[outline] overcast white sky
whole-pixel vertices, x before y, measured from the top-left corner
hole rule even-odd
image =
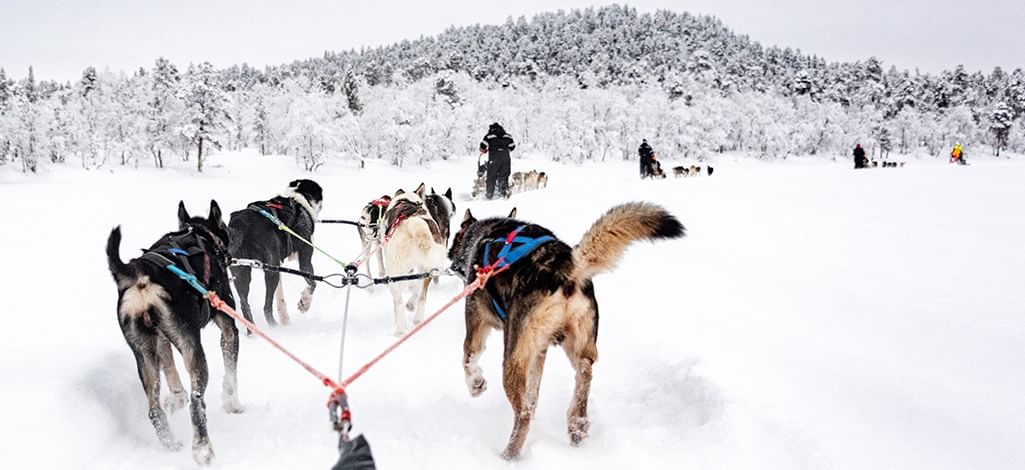
[[[243,62],[258,66],[284,63],[334,50],[380,45],[437,33],[452,25],[503,22],[507,17],[610,3],[579,0],[516,0],[496,1],[450,0],[418,1],[372,0],[3,0],[0,4],[0,65],[10,76],[22,77],[33,64],[37,78],[76,79],[87,65],[130,71],[142,66],[148,67],[161,55],[180,65],[207,60],[220,67]],[[767,45],[789,46],[833,60],[858,60],[874,55],[889,65],[934,72],[962,63],[972,70],[990,71],[997,64],[1008,70],[1025,65],[1025,2],[1012,0],[677,0],[638,0],[627,3],[643,12],[665,9],[715,15],[735,31]]]

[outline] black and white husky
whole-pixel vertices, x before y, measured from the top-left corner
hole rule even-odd
[[[542,370],[549,345],[556,344],[563,347],[576,373],[575,391],[568,412],[568,433],[574,446],[587,437],[589,425],[587,407],[593,364],[597,358],[598,306],[591,277],[613,268],[629,245],[636,241],[676,238],[684,236],[684,228],[678,220],[660,207],[649,203],[629,203],[612,208],[595,222],[575,248],[557,239],[547,228],[510,218],[491,218],[477,221],[468,209],[449,253],[453,270],[463,276],[467,285],[477,280],[476,266],[489,266],[499,258],[523,256],[465,299],[466,331],[463,360],[465,379],[471,396],[477,397],[486,390],[486,382],[479,361],[491,329],[504,330],[503,386],[513,408],[514,426],[503,455],[507,460],[517,457],[523,445],[536,406]],[[514,246],[511,251],[503,252],[511,238]]]
[[[452,197],[452,191],[450,187],[444,194],[437,194],[432,186],[429,194],[424,197],[424,202],[429,213],[439,226],[443,238],[447,247],[451,232],[451,220],[457,210]]]
[[[228,227],[231,237],[229,252],[233,258],[254,259],[266,264],[278,265],[286,259],[298,257],[300,270],[313,274],[312,258],[313,248],[278,228],[274,223],[258,211],[264,210],[274,215],[284,224],[306,239],[312,241],[316,221],[322,206],[323,194],[322,187],[311,179],[293,180],[284,193],[269,200],[253,202],[245,209],[232,213]],[[277,309],[281,323],[288,324],[290,320],[279,273],[272,271],[263,271],[266,289],[263,309],[268,325],[276,325],[273,313],[273,306]],[[252,275],[251,268],[247,266],[236,266],[232,268],[235,287],[238,293],[243,315],[247,320],[252,321],[251,307],[248,301],[249,287]],[[316,284],[307,278],[307,287],[302,291],[298,307],[304,314],[310,308]]]
[[[136,358],[138,373],[148,401],[148,415],[162,445],[169,450],[178,450],[182,446],[170,430],[165,412],[160,403],[160,372],[164,372],[171,395],[166,404],[170,412],[183,408],[188,397],[193,428],[193,455],[197,463],[204,464],[212,461],[214,454],[208,437],[204,397],[208,379],[208,366],[200,338],[200,330],[212,320],[222,330],[221,344],[225,370],[222,399],[223,408],[230,413],[241,413],[243,408],[238,399],[237,384],[238,331],[233,320],[225,314],[210,307],[206,299],[166,267],[171,264],[195,276],[208,289],[217,293],[226,304],[235,307],[228,282],[226,245],[228,236],[217,202],[211,201],[208,218],[189,216],[182,202],[178,207],[179,231],[166,234],[141,256],[124,263],[120,257],[121,230],[117,226],[109,235],[106,250],[108,266],[118,287],[118,320],[125,338]],[[189,374],[191,395],[187,395],[176,370],[171,348],[172,344],[182,356]]]
[[[364,256],[369,256],[365,261],[367,273],[371,275],[369,257],[370,253],[374,251],[381,242],[382,222],[384,213],[391,201],[391,196],[384,195],[367,204],[361,211],[360,224],[357,228],[361,240]],[[383,276],[384,271],[383,256],[382,252],[378,249],[377,254],[377,258],[379,269],[379,274]]]
[[[446,255],[447,243],[442,227],[450,224],[450,220],[438,221],[431,215],[424,201],[426,196],[426,186],[422,183],[414,192],[407,192],[400,189],[395,194],[384,216],[381,237],[391,237],[383,247],[385,272],[389,276],[428,272],[434,269],[444,269],[447,264]],[[403,335],[409,327],[406,318],[405,309],[414,310],[414,322],[419,323],[423,318],[427,291],[430,283],[430,277],[421,281],[388,284],[392,295],[395,318],[395,335]],[[402,297],[404,286],[412,295],[404,305]]]

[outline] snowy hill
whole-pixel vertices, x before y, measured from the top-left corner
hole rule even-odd
[[[548,356],[537,412],[521,460],[510,464],[497,457],[511,428],[511,411],[499,384],[501,335],[492,335],[481,365],[493,387],[477,400],[467,396],[460,365],[463,323],[460,303],[350,388],[356,428],[368,436],[381,469],[558,468],[861,469],[869,468],[1014,469],[1025,460],[1021,437],[1025,432],[1025,293],[1025,219],[1025,161],[981,158],[966,168],[915,159],[906,168],[851,171],[848,164],[807,157],[776,163],[720,157],[712,177],[638,182],[635,162],[560,164],[544,158],[514,161],[514,171],[536,168],[551,174],[550,188],[499,202],[457,201],[459,217],[468,206],[478,215],[506,213],[514,205],[522,218],[545,225],[572,245],[606,208],[623,201],[646,200],[663,204],[688,226],[687,239],[633,247],[618,270],[595,279],[602,321],[591,401],[592,435],[580,448],[570,447],[564,428],[573,375],[558,350]],[[106,269],[102,246],[111,227],[122,224],[125,259],[176,225],[175,208],[179,198],[198,210],[215,197],[227,211],[276,194],[293,177],[308,176],[289,158],[227,153],[210,160],[206,173],[146,168],[88,172],[56,168],[47,175],[15,178],[0,186],[0,198],[7,201],[0,241],[6,249],[3,279],[5,328],[0,329],[1,434],[7,468],[195,468],[190,451],[162,451],[150,425],[133,358],[115,322],[116,289]],[[217,456],[212,468],[327,468],[336,456],[324,409],[326,389],[258,339],[243,339],[238,370],[244,415],[226,415],[217,392],[222,375],[216,327],[203,331],[213,384],[207,394],[210,436]],[[329,161],[313,177],[325,187],[324,217],[354,218],[369,199],[423,182],[466,196],[474,160],[459,158],[403,169],[371,160],[363,171],[348,162]],[[270,333],[324,371],[336,372],[343,291],[320,287],[311,311]],[[346,368],[349,372],[393,340],[389,293],[379,289],[353,292]],[[341,258],[355,256],[360,247],[352,228],[320,225],[316,241]],[[460,282],[446,278],[427,295],[429,312],[460,292]],[[170,417],[174,434],[187,441],[191,431],[185,412]],[[286,296],[293,306],[302,283],[289,278]],[[329,259],[315,255],[318,273],[338,271]],[[254,283],[253,299],[261,297],[261,283]]]
[[[665,11],[644,15],[629,7],[610,7],[544,14],[496,25],[457,26],[440,35],[380,48],[336,53],[261,70],[242,64],[173,64],[162,57],[130,74],[104,72],[102,63],[85,69],[76,84],[37,80],[30,71],[0,71],[0,163],[34,173],[49,167],[162,166],[171,160],[196,158],[202,147],[235,150],[248,147],[294,156],[301,167],[311,171],[335,159],[383,159],[401,167],[471,153],[488,123],[499,121],[519,140],[521,150],[542,153],[554,160],[595,161],[630,158],[641,137],[676,156],[704,159],[723,152],[744,152],[769,160],[804,155],[846,156],[858,142],[874,154],[945,156],[954,142],[962,142],[973,156],[1009,150],[1025,154],[1025,74],[1018,63],[983,72],[958,67],[935,76],[898,70],[871,58],[850,64],[807,55],[786,45],[766,45],[734,32],[715,18]]]

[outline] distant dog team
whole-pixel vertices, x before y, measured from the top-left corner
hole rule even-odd
[[[702,173],[702,165],[691,165],[690,167],[682,166],[677,166],[673,168],[673,173],[675,178],[698,176]],[[714,168],[710,166],[705,166],[706,171],[709,176],[713,174]]]

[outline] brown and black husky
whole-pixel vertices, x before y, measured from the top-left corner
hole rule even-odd
[[[587,404],[593,365],[597,358],[598,307],[591,278],[613,268],[627,247],[635,241],[677,238],[684,235],[685,229],[677,219],[662,208],[651,203],[635,202],[614,207],[596,221],[577,246],[572,248],[543,227],[510,218],[475,219],[468,209],[449,253],[453,270],[464,278],[467,285],[477,278],[475,267],[491,264],[513,230],[521,240],[551,237],[495,276],[465,300],[466,331],[463,360],[466,383],[472,396],[476,397],[486,390],[486,382],[478,362],[491,328],[504,330],[503,386],[514,411],[513,431],[502,456],[508,459],[518,457],[537,403],[537,395],[546,353],[550,344],[562,345],[576,373],[575,390],[568,413],[568,431],[572,445],[579,444],[588,434]]]

